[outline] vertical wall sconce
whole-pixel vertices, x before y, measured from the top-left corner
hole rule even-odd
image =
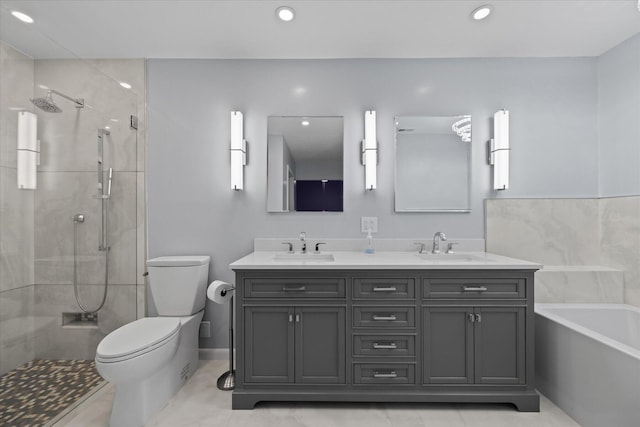
[[[365,190],[374,190],[377,186],[377,146],[376,123],[376,111],[365,111],[365,137],[362,143],[361,149],[362,155],[362,163],[365,168]]]
[[[494,167],[493,190],[504,190],[509,188],[509,153],[510,149],[509,136],[509,111],[504,109],[494,113],[494,138],[490,140],[490,144],[489,163]]]
[[[243,136],[243,114],[238,111],[231,111],[231,144],[230,148],[231,158],[231,188],[236,191],[243,190],[243,170],[246,163],[246,142]]]
[[[33,113],[26,111],[20,111],[18,118],[17,160],[17,189],[36,189],[37,163],[38,165],[39,149],[37,139],[37,116]]]

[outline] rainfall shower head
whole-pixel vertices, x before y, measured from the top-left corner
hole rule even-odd
[[[58,113],[62,112],[62,109],[56,105],[52,97],[51,91],[49,91],[47,97],[30,99],[31,102],[37,107],[46,112],[54,113]]]
[[[73,102],[74,102],[76,108],[84,108],[84,100],[80,98],[76,99],[70,97],[64,94],[54,90],[49,90],[47,96],[42,98],[35,98],[30,100],[35,106],[46,112],[57,113],[63,112],[62,110],[54,101],[52,95],[54,93]]]

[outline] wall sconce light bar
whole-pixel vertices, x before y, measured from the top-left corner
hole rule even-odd
[[[247,151],[246,142],[243,136],[243,114],[238,111],[231,111],[231,144],[230,148],[231,160],[231,189],[238,191],[243,190],[244,185],[243,178],[243,170],[246,163],[246,155]]]
[[[39,162],[39,150],[37,138],[37,118],[36,114],[26,111],[20,111],[18,118],[17,158],[17,189],[36,189],[37,185],[37,165]]]
[[[489,163],[494,166],[493,190],[504,190],[509,188],[509,153],[510,149],[509,132],[509,111],[504,109],[494,113],[494,138],[490,140],[490,144]]]
[[[376,123],[376,112],[371,110],[365,112],[365,137],[362,143],[361,149],[362,157],[362,163],[365,168],[365,190],[374,190],[377,186],[377,171],[378,153],[377,146]]]

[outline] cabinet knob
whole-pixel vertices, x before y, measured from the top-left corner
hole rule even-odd
[[[375,287],[371,290],[374,292],[393,292],[397,291],[397,288],[392,286],[388,287]]]
[[[467,314],[470,322],[473,323],[475,322],[475,315],[473,313],[469,313]]]
[[[283,292],[305,292],[306,290],[306,286],[302,285],[301,286],[295,287],[290,287],[286,286],[282,288]]]

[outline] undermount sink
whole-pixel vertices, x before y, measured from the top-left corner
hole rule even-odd
[[[481,257],[469,254],[435,254],[429,253],[421,254],[419,253],[415,255],[424,261],[441,263],[452,262],[473,262],[484,261]]]
[[[326,254],[304,253],[306,254],[298,253],[291,254],[287,253],[283,253],[279,254],[276,254],[274,258],[275,261],[286,262],[296,261],[301,262],[331,262],[335,261],[333,254]]]

